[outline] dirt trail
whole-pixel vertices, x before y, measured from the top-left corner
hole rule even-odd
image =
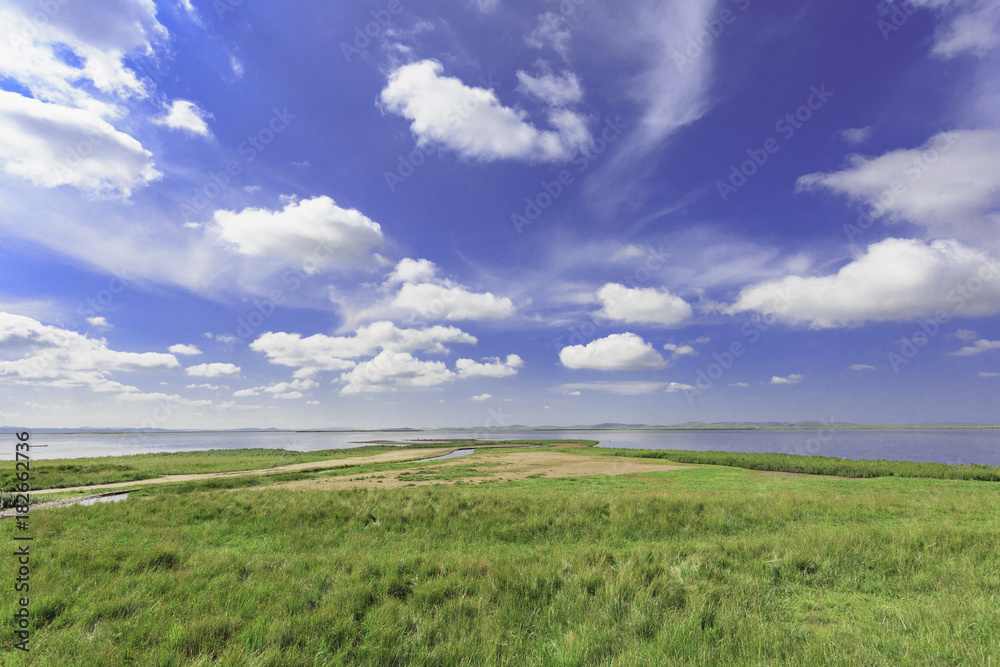
[[[195,481],[223,478],[317,469],[329,469],[374,463],[388,463],[422,459],[449,453],[458,448],[434,448],[432,449],[407,449],[370,456],[352,457],[285,465],[263,469],[163,476],[156,478],[126,482],[61,488],[32,490],[30,494],[45,494],[82,491],[97,491],[107,489],[135,488],[154,484]]]

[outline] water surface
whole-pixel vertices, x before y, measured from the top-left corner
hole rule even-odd
[[[748,430],[622,430],[590,431],[584,430],[500,431],[274,432],[145,433],[117,435],[31,433],[32,459],[116,456],[130,454],[244,448],[276,448],[300,451],[351,448],[365,445],[365,441],[381,440],[404,443],[450,439],[506,440],[511,439],[597,439],[602,447],[655,449],[714,450],[737,452],[776,452],[841,457],[855,459],[883,459],[1000,465],[1000,429],[859,429],[781,430],[752,429]],[[0,459],[11,460],[15,456],[12,435],[6,448],[0,440]]]

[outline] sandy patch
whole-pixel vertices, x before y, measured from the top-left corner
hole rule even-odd
[[[351,476],[343,476],[286,482],[270,485],[265,488],[307,489],[392,488],[410,485],[418,486],[438,484],[497,482],[515,481],[538,475],[547,478],[559,478],[600,475],[614,476],[689,469],[697,466],[655,463],[615,457],[587,456],[553,452],[478,452],[435,466],[416,466]],[[399,477],[404,473],[432,473],[438,471],[444,473],[449,466],[468,465],[479,466],[478,475],[455,479],[413,480]]]

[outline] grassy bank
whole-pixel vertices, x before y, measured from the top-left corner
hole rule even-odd
[[[36,622],[30,658],[0,651],[2,664],[71,665],[293,665],[377,664],[616,665],[990,664],[1000,653],[1000,517],[1000,496],[993,485],[975,482],[893,477],[847,480],[813,477],[778,478],[738,469],[708,467],[617,478],[532,479],[514,483],[339,491],[259,489],[137,493],[122,503],[37,512],[32,515],[32,610]],[[0,616],[11,618],[13,596],[0,597]],[[6,519],[1,525],[9,540],[15,524]]]
[[[1000,467],[977,464],[965,465],[951,465],[942,463],[883,460],[857,460],[833,457],[805,456],[777,453],[748,453],[713,451],[609,449],[602,448],[608,455],[669,460],[682,463],[730,466],[754,470],[840,476],[856,478],[872,478],[889,476],[942,479],[988,481],[993,482],[1000,481]]]

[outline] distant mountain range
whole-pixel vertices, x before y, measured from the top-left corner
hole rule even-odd
[[[246,432],[446,432],[456,431],[493,432],[518,431],[617,430],[702,430],[723,429],[727,430],[778,429],[804,429],[811,430],[837,428],[993,428],[1000,427],[996,424],[941,422],[914,424],[867,424],[843,422],[806,421],[792,422],[690,422],[668,425],[609,423],[559,426],[555,425],[527,426],[518,424],[496,428],[466,427],[421,428],[403,427],[376,429],[360,429],[345,427],[336,427],[295,430],[291,429],[267,428],[217,429],[208,430],[188,429],[150,429],[81,427],[77,428],[48,428],[0,427],[0,433],[10,433],[27,430],[33,433],[84,433],[97,434],[141,432],[146,433],[188,433],[211,432],[225,433]]]

